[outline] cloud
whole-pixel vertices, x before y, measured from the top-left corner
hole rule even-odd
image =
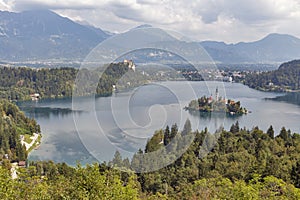
[[[61,1],[55,0],[14,0],[14,3],[12,7],[15,11],[20,11],[38,9],[69,9],[78,10],[89,9],[93,9],[97,8],[100,4],[93,0],[78,1],[74,0],[65,0]]]
[[[0,0],[0,10],[4,10],[11,11],[12,9],[11,10],[12,1],[4,0]]]
[[[233,42],[255,40],[260,38],[271,32],[281,32],[293,34],[300,37],[300,31],[297,25],[300,19],[300,0],[256,0],[255,2],[252,0],[194,0],[188,2],[184,0],[87,0],[83,1],[71,0],[57,1],[59,0],[0,0],[0,9],[20,11],[31,9],[52,9],[58,13],[76,20],[84,20],[99,27],[115,32],[121,32],[138,25],[146,23],[159,27],[175,30],[199,40],[207,39],[222,40],[229,42]]]

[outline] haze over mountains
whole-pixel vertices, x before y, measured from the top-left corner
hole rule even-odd
[[[62,60],[73,60],[80,61],[98,44],[112,35],[107,32],[102,30],[88,25],[77,23],[67,18],[62,17],[51,11],[45,10],[27,11],[20,13],[13,13],[5,11],[0,11],[0,61],[18,61],[47,60],[55,59]],[[290,35],[278,34],[271,34],[256,42],[230,44],[226,44],[222,42],[209,41],[199,42],[215,61],[223,63],[266,63],[283,62],[300,58],[300,39]],[[147,24],[145,27],[149,27]]]
[[[45,10],[41,11],[28,11],[20,13],[0,12],[0,59],[4,60],[13,61],[35,60],[56,59],[76,59],[81,58],[100,42],[110,36],[101,30],[81,25],[70,20],[70,19],[62,17],[53,12]]]
[[[213,42],[208,41],[200,43],[215,60],[226,63],[232,63],[230,62],[241,63],[247,62],[252,63],[262,63],[283,62],[291,60],[300,58],[300,39],[290,35],[284,34],[271,34],[258,41],[246,43],[243,42],[235,44],[226,44],[222,42]]]

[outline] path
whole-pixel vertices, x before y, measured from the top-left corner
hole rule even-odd
[[[17,162],[15,163],[10,164],[12,165],[11,172],[12,179],[14,179],[18,178],[17,172],[18,164]]]
[[[24,145],[25,145],[27,151],[28,150],[31,148],[38,138],[39,134],[35,133],[32,134],[34,135],[29,138],[32,139],[31,143],[28,143],[24,141],[24,139],[21,140],[21,144]]]

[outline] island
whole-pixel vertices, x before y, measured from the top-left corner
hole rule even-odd
[[[246,108],[241,107],[241,105],[240,101],[235,101],[231,99],[225,99],[224,97],[220,97],[219,95],[218,88],[216,88],[215,97],[214,99],[212,95],[209,97],[203,96],[195,100],[192,100],[189,104],[189,105],[185,107],[185,110],[193,111],[208,112],[223,112],[227,113],[231,115],[240,115],[247,114],[248,112]]]

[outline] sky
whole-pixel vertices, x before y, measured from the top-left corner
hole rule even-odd
[[[134,27],[144,24],[151,24],[152,26],[174,31],[178,32],[185,36],[197,41],[210,40],[223,41],[227,43],[236,43],[242,41],[246,42],[253,41],[260,39],[271,33],[277,33],[290,34],[300,38],[300,0],[188,0],[88,0],[0,0],[0,10],[6,10],[14,12],[20,12],[25,10],[38,9],[49,9],[59,14],[70,18],[77,21],[82,21],[111,32],[118,33],[124,32]]]

